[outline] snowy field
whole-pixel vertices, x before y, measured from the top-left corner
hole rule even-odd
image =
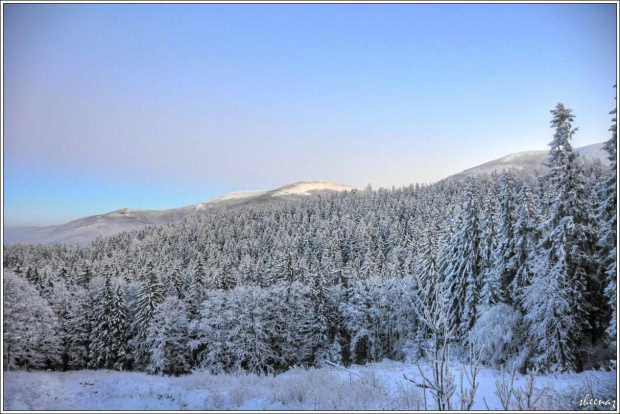
[[[294,369],[276,376],[259,376],[252,374],[211,375],[199,372],[179,377],[163,377],[139,373],[102,370],[87,370],[71,372],[4,372],[4,410],[70,410],[74,411],[93,410],[425,410],[424,391],[406,380],[403,376],[422,382],[416,365],[386,360],[366,367],[352,366],[350,370],[357,375],[335,368],[309,369]],[[535,408],[540,410],[594,408],[590,405],[592,398],[609,401],[609,405],[597,404],[599,410],[613,409],[612,400],[616,393],[616,372],[588,371],[580,374],[562,374],[538,376],[535,381],[535,396],[539,397]],[[477,376],[479,384],[472,410],[502,410],[503,406],[496,392],[496,382],[502,379],[502,373],[484,367]],[[461,364],[453,364],[449,367],[456,380],[456,390],[452,398],[454,411],[459,409]],[[518,409],[515,395],[526,386],[526,377],[517,374],[514,379],[511,409]],[[426,394],[428,410],[435,408],[428,390]],[[467,391],[469,384],[465,378],[464,385]],[[504,375],[507,383],[510,379],[508,375]]]

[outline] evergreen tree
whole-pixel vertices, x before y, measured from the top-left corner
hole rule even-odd
[[[478,185],[474,179],[468,179],[465,191],[465,199],[463,207],[456,222],[456,229],[451,238],[448,247],[443,253],[440,266],[443,279],[444,289],[449,295],[451,302],[449,307],[450,311],[448,316],[450,325],[458,327],[456,332],[458,339],[463,339],[469,331],[475,322],[480,295],[482,267],[482,256],[480,246],[480,228],[479,217],[480,205]]]
[[[129,360],[128,343],[129,330],[128,323],[128,313],[126,304],[124,291],[120,283],[116,289],[110,311],[110,330],[111,348],[114,362],[112,368],[123,371],[128,365]]]
[[[150,356],[150,350],[146,341],[149,325],[155,311],[155,307],[163,301],[164,297],[163,286],[157,274],[154,270],[151,262],[147,262],[144,272],[145,279],[138,293],[135,311],[135,316],[133,326],[134,336],[132,340],[133,344],[134,354],[133,359],[138,368],[145,368],[149,362]]]
[[[514,246],[515,252],[514,261],[515,275],[509,287],[509,295],[514,301],[518,310],[524,311],[521,302],[522,289],[526,286],[530,284],[534,272],[532,268],[533,264],[532,260],[535,258],[535,249],[539,241],[540,235],[538,228],[540,221],[540,217],[538,207],[538,202],[529,187],[525,183],[521,188],[518,194],[519,203],[517,204],[515,214],[516,220],[513,227]]]
[[[94,303],[91,323],[92,329],[90,339],[90,360],[89,365],[93,368],[111,368],[115,361],[112,347],[111,324],[110,315],[111,317],[113,298],[110,277],[105,278],[104,286],[97,295]]]
[[[329,304],[324,279],[321,273],[316,273],[311,276],[311,300],[314,306],[313,312],[314,318],[312,326],[311,340],[312,342],[312,353],[315,365],[322,365],[324,361],[329,360],[329,347],[330,343],[329,339],[330,323],[328,317],[328,308]]]
[[[91,270],[88,264],[84,261],[81,261],[78,269],[77,282],[77,283],[84,287],[88,287],[88,286],[90,282],[93,277]]]
[[[573,313],[574,306],[573,299],[574,294],[566,267],[566,261],[557,261],[551,266],[548,256],[540,256],[533,267],[534,273],[531,283],[522,289],[521,301],[526,312],[524,319],[528,326],[528,336],[538,354],[533,358],[537,369],[541,370],[556,371],[572,370],[577,361],[577,351],[573,332],[579,330],[579,323],[578,316]]]
[[[616,337],[617,313],[616,304],[617,286],[616,282],[617,278],[616,249],[617,237],[616,238],[617,220],[617,207],[616,203],[617,191],[617,132],[616,107],[610,113],[613,117],[610,129],[612,135],[605,145],[605,149],[609,154],[610,166],[612,173],[608,179],[601,184],[601,204],[598,212],[601,223],[598,236],[598,244],[601,250],[601,264],[606,278],[604,292],[611,310],[611,319],[607,328],[607,333],[612,342],[612,346],[616,347]]]
[[[512,295],[510,295],[509,287],[512,283],[518,270],[516,241],[514,234],[514,228],[517,218],[516,214],[517,204],[514,179],[511,173],[507,172],[503,172],[499,178],[499,190],[498,194],[499,202],[499,218],[498,225],[497,244],[493,254],[493,264],[492,266],[493,278],[499,282],[500,286],[500,301],[513,304]]]
[[[71,293],[66,316],[66,329],[70,334],[67,339],[66,353],[68,358],[66,366],[70,369],[82,369],[86,367],[90,360],[90,344],[91,322],[89,316],[91,305],[90,297],[87,290],[78,285]]]
[[[482,283],[480,303],[489,306],[506,301],[502,285],[501,273],[497,271],[497,267],[503,263],[498,258],[498,253],[500,248],[502,231],[501,224],[502,213],[501,208],[501,200],[503,185],[505,179],[506,171],[498,178],[494,171],[492,177],[492,183],[493,187],[485,192],[483,199],[481,225]]]
[[[559,104],[551,111],[554,117],[551,123],[555,130],[554,138],[550,144],[550,153],[548,163],[549,171],[545,177],[553,187],[556,195],[548,209],[550,216],[541,226],[541,230],[544,235],[539,244],[538,249],[547,264],[544,268],[550,272],[545,278],[555,278],[554,287],[567,290],[555,294],[566,301],[571,321],[571,329],[557,331],[559,335],[551,338],[565,344],[561,348],[560,369],[571,369],[582,370],[582,359],[580,353],[586,331],[591,329],[590,318],[595,302],[590,301],[597,287],[594,283],[597,277],[593,248],[595,240],[591,224],[593,218],[588,201],[586,181],[576,159],[578,155],[572,148],[570,141],[576,130],[570,125],[574,119],[572,111]],[[536,303],[528,302],[530,311],[536,307]],[[544,296],[538,296],[536,300],[545,301]],[[565,318],[563,314],[558,314],[556,318]],[[536,326],[531,326],[531,330],[537,331]]]

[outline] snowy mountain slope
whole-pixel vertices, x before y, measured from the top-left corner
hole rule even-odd
[[[543,172],[546,168],[543,164],[546,160],[548,153],[548,150],[528,151],[511,154],[506,156],[466,170],[449,178],[462,179],[483,174],[489,174],[495,171],[500,174],[502,170],[511,170],[519,174],[529,175],[534,177],[538,174]],[[609,165],[608,154],[603,148],[604,143],[598,143],[579,148],[577,150],[583,163],[586,159],[592,161],[598,159],[605,165]]]
[[[86,244],[100,236],[107,236],[130,230],[152,225],[160,225],[182,220],[186,217],[200,212],[223,208],[230,208],[251,203],[267,203],[285,199],[293,199],[326,192],[351,190],[356,187],[322,181],[300,182],[288,185],[272,190],[246,191],[234,192],[210,199],[200,203],[180,208],[164,210],[157,210],[121,209],[103,214],[85,217],[61,225],[38,227],[4,228],[4,243],[39,243],[43,244],[62,243],[70,245],[76,244]]]

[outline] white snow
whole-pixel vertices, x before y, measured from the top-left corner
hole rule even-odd
[[[4,373],[4,410],[70,410],[74,411],[95,410],[205,410],[425,410],[423,390],[406,381],[402,374],[421,383],[421,379],[417,366],[407,363],[385,360],[380,363],[350,367],[350,372],[336,368],[306,369],[296,368],[276,376],[260,376],[242,373],[223,375],[211,375],[202,371],[179,377],[154,376],[141,373],[113,371],[109,370],[64,372],[36,372],[14,371]],[[557,409],[562,400],[570,399],[574,402],[586,396],[588,383],[594,391],[616,386],[616,372],[587,371],[579,374],[553,374],[536,377],[536,388],[548,387],[547,396],[539,401],[539,409]],[[478,375],[479,386],[475,396],[474,410],[501,410],[502,406],[495,392],[495,381],[502,376],[500,372],[484,367]],[[455,377],[457,387],[453,399],[453,411],[458,409],[461,364],[451,363],[450,368]],[[525,385],[525,377],[517,374],[514,385],[517,389]],[[431,394],[427,392],[427,408],[434,409]],[[612,407],[599,405],[599,409],[607,410]],[[599,398],[596,394],[589,398]]]
[[[279,188],[271,195],[274,196],[299,195],[310,195],[314,192],[319,191],[346,191],[355,189],[356,187],[323,181],[312,181],[310,182],[300,182]]]
[[[221,196],[216,197],[209,199],[204,202],[195,205],[196,210],[204,209],[207,204],[219,202],[229,200],[240,199],[260,196],[270,191],[268,190],[252,190],[248,191],[240,191],[228,193]]]

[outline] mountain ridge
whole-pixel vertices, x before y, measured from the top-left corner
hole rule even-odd
[[[483,174],[488,174],[494,171],[498,173],[505,169],[523,173],[535,177],[537,173],[543,172],[546,168],[543,164],[549,154],[549,150],[536,150],[534,151],[523,151],[510,154],[465,170],[449,177],[451,179],[463,179],[472,176]],[[604,143],[597,143],[575,149],[580,155],[579,159],[582,164],[587,160],[593,160],[598,159],[605,165],[609,165],[608,154],[604,149]]]
[[[77,244],[86,244],[100,236],[109,236],[123,231],[136,229],[147,226],[164,224],[182,220],[196,213],[223,208],[231,208],[251,203],[266,203],[289,199],[295,199],[315,194],[337,191],[350,191],[356,187],[324,181],[301,181],[271,190],[260,190],[238,191],[211,198],[202,202],[183,207],[161,210],[154,210],[123,208],[104,213],[84,217],[62,224],[42,227],[28,226],[3,229],[3,243],[39,243],[43,244],[62,243],[70,245]]]
[[[105,213],[80,218],[61,225],[38,227],[26,227],[4,228],[3,243],[40,243],[44,244],[61,243],[70,245],[88,243],[100,236],[109,236],[120,232],[153,225],[161,225],[181,220],[197,213],[224,208],[232,208],[248,204],[268,203],[280,200],[289,200],[298,199],[316,194],[337,191],[348,191],[356,189],[352,186],[324,181],[300,181],[271,190],[236,191],[211,198],[202,202],[183,207],[164,210],[147,210],[124,208]],[[547,168],[543,164],[549,152],[544,150],[517,152],[473,167],[448,177],[443,180],[462,180],[468,177],[506,170],[511,170],[533,179]],[[605,165],[609,165],[608,154],[604,149],[604,142],[577,148],[581,162],[598,159]]]

